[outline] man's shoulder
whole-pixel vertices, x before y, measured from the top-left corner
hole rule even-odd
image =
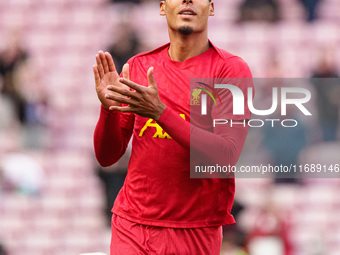
[[[161,46],[157,48],[150,51],[144,52],[139,53],[132,57],[129,61],[131,62],[135,60],[140,60],[147,59],[151,57],[151,58],[157,56],[165,49],[169,47],[169,43],[166,44]]]
[[[220,65],[220,71],[219,75],[221,75],[224,77],[252,77],[251,72],[248,65],[246,61],[245,61],[239,56],[233,54],[223,49],[217,47],[210,42],[214,49],[220,60],[219,67]]]
[[[230,63],[237,64],[246,64],[246,62],[239,56],[233,54],[212,44],[213,47],[220,58],[223,61],[230,64]]]

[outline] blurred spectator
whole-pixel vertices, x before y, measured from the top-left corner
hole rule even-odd
[[[279,20],[280,16],[280,10],[279,5],[276,0],[244,0],[244,1],[240,6],[240,16],[239,20],[240,22],[249,21],[260,21],[275,22]]]
[[[25,123],[24,127],[23,145],[27,148],[39,148],[44,147],[46,138],[46,132],[45,126],[47,123],[48,101],[48,97],[45,84],[42,83],[42,79],[41,74],[37,71],[36,67],[29,58],[28,60],[18,68],[15,76],[15,80],[19,87],[20,93],[24,99],[25,103],[24,109]]]
[[[8,97],[12,103],[14,107],[15,112],[18,119],[21,123],[25,123],[25,105],[26,103],[15,81],[15,74],[17,70],[24,62],[27,58],[27,52],[22,48],[21,43],[20,33],[17,31],[13,31],[9,36],[6,47],[0,54],[0,77],[2,85],[1,88],[1,95]]]
[[[289,227],[287,219],[287,215],[283,215],[281,210],[280,212],[273,203],[268,202],[264,207],[259,210],[257,215],[255,218],[256,220],[252,228],[248,234],[247,241],[247,246],[249,254],[254,255],[262,255],[266,254],[275,255],[292,255],[292,246],[288,239],[288,235]]]
[[[107,226],[110,227],[111,225],[112,212],[111,211],[114,202],[118,194],[124,183],[127,172],[129,159],[131,154],[131,145],[130,143],[126,151],[126,152],[118,162],[113,165],[109,167],[104,167],[98,166],[97,170],[97,174],[104,186],[105,192],[105,198],[106,202],[105,209],[105,213],[107,222]]]
[[[46,112],[47,105],[48,103],[46,87],[41,83],[41,77],[39,73],[36,69],[34,64],[30,60],[26,60],[25,63],[18,68],[15,81],[20,87],[20,94],[22,94],[25,99],[25,113],[26,124],[30,125],[34,125],[45,124]]]
[[[263,129],[263,142],[264,146],[268,151],[272,159],[275,166],[287,166],[288,168],[292,165],[296,165],[301,151],[305,148],[306,144],[306,129],[302,121],[296,116],[294,114],[291,109],[287,108],[287,112],[286,119],[295,119],[298,123],[298,125],[294,127],[284,127],[277,121],[273,128],[271,125],[265,125]],[[279,172],[275,174],[275,183],[298,183],[298,180],[293,172],[291,173],[283,173]],[[280,119],[277,117],[273,117],[273,119]]]
[[[124,22],[119,25],[117,31],[115,31],[114,38],[117,38],[117,41],[116,41],[108,47],[108,50],[112,56],[114,60],[115,65],[119,74],[121,71],[123,66],[130,58],[138,53],[141,45],[138,38],[136,33],[128,22]]]
[[[317,106],[318,110],[319,122],[321,126],[323,139],[325,141],[334,141],[337,139],[337,135],[339,124],[339,110],[340,86],[339,79],[313,79],[312,82],[316,90],[317,100]],[[312,75],[312,78],[339,78],[336,68],[332,63],[332,62],[324,51],[317,66]]]
[[[304,7],[306,11],[307,22],[308,21],[312,21],[316,19],[316,13],[319,2],[322,2],[319,0],[300,0]]]
[[[47,98],[47,94],[44,86],[41,81],[41,75],[37,70],[26,52],[21,46],[21,35],[19,30],[13,30],[8,37],[7,47],[0,54],[0,84],[1,94],[0,103],[2,108],[1,113],[5,114],[1,121],[0,127],[4,128],[8,127],[13,128],[13,125],[20,123],[24,129],[20,129],[23,133],[23,146],[32,148],[41,147],[44,136],[42,136],[42,126],[46,124]],[[9,123],[12,125],[9,127]]]
[[[36,195],[40,193],[43,185],[43,170],[39,163],[32,158],[24,154],[18,153],[12,153],[6,155],[1,158],[0,165],[0,188],[5,192],[17,192],[29,195]]]

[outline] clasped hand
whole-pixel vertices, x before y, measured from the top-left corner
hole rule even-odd
[[[129,112],[134,113],[140,116],[151,118],[157,121],[167,106],[163,103],[162,103],[159,97],[158,88],[153,75],[153,67],[150,67],[147,72],[148,87],[140,85],[130,80],[129,71],[129,65],[125,64],[122,71],[123,77],[120,79],[117,72],[111,55],[107,52],[105,53],[100,50],[96,57],[97,65],[92,66],[95,78],[97,95],[104,107],[112,111]],[[128,106],[122,106],[121,104],[124,104]]]

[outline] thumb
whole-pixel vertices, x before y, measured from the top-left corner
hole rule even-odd
[[[126,80],[130,80],[129,69],[129,64],[127,63],[123,65],[122,72],[123,78],[128,79]]]
[[[148,86],[149,87],[156,88],[154,89],[158,90],[158,88],[153,75],[153,67],[150,67],[147,72]]]
[[[98,87],[100,83],[100,77],[98,69],[99,68],[95,65],[93,65],[93,69],[95,82],[96,87]]]

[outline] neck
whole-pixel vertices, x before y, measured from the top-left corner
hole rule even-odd
[[[207,35],[207,32],[195,33],[190,34],[192,35],[183,35],[176,31],[169,31],[170,42],[169,53],[170,58],[175,61],[182,62],[190,58],[201,54],[210,48],[210,46]]]

